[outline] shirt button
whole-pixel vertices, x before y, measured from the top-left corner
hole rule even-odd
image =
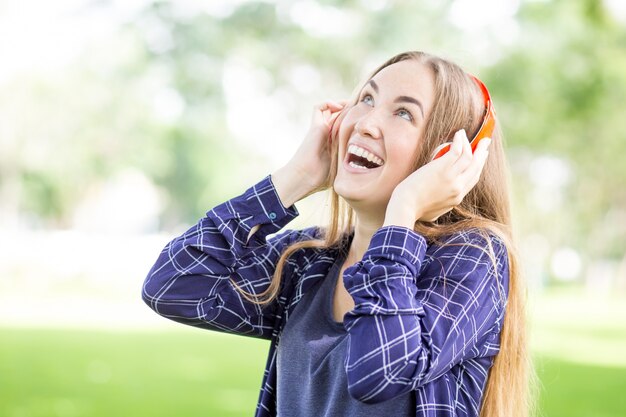
[[[274,212],[270,212],[269,214],[269,218],[272,220],[274,220],[276,217],[276,213]]]

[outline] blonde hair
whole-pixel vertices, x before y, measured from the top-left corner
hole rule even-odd
[[[528,346],[526,311],[527,292],[519,265],[519,257],[514,240],[510,215],[509,172],[504,151],[502,133],[497,122],[488,157],[479,181],[457,206],[433,222],[417,221],[413,229],[426,238],[429,244],[443,244],[441,237],[472,228],[478,230],[487,242],[491,242],[488,231],[501,238],[507,249],[509,265],[509,292],[501,334],[500,349],[489,372],[481,406],[480,417],[519,417],[534,416],[536,412],[535,390],[538,383]],[[437,146],[452,139],[454,132],[463,128],[471,138],[479,128],[485,111],[482,93],[470,76],[454,63],[423,52],[413,51],[399,54],[389,59],[373,72],[368,80],[384,68],[398,62],[411,59],[425,64],[433,71],[435,79],[435,95],[432,109],[425,125],[422,141],[414,160],[413,171],[429,162]],[[324,249],[341,247],[345,243],[347,234],[353,229],[354,211],[332,188],[338,167],[338,141],[334,141],[331,150],[331,166],[325,184],[310,193],[330,189],[330,220],[319,239],[296,242],[285,249],[278,261],[274,275],[268,288],[260,294],[249,294],[230,280],[247,300],[262,305],[268,304],[277,297],[286,260],[296,251],[306,248]],[[490,256],[493,262],[495,257],[490,246]],[[354,104],[359,99],[355,93]]]

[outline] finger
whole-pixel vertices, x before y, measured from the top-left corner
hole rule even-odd
[[[328,108],[327,103],[323,103],[314,106],[313,109],[312,120],[311,125],[323,125],[327,124],[332,114],[331,110]]]
[[[470,189],[478,182],[488,156],[488,148],[491,141],[490,137],[481,140],[477,147],[470,165],[464,172],[459,175],[462,182],[467,184]]]
[[[456,132],[455,133],[453,139],[453,147],[451,147],[455,150],[455,154],[456,158],[454,158],[454,162],[455,164],[462,155],[464,150],[463,147],[463,141],[464,131],[465,130],[461,129]]]
[[[458,175],[465,171],[471,163],[473,159],[472,156],[472,151],[464,129],[460,129],[455,135],[455,140],[460,140],[461,152],[459,156],[454,163],[451,169],[454,174]]]
[[[493,140],[489,137],[485,137],[481,139],[480,140],[477,146],[476,144],[476,150],[473,152],[484,151],[488,151],[489,147]]]
[[[340,106],[335,103],[331,102],[324,102],[315,110],[321,112],[322,120],[332,129],[333,124],[335,119],[340,115],[344,107]]]
[[[340,113],[338,112],[334,112],[336,113],[332,113],[327,123],[328,127],[329,127],[329,131],[333,132],[332,131],[334,124],[338,117]]]
[[[492,140],[490,137],[486,137],[482,139],[481,140],[477,146],[475,152],[480,152],[478,151],[484,152],[488,152],[489,147],[492,142]]]
[[[343,120],[348,112],[348,108],[346,107],[341,111],[337,113],[337,118],[335,119],[331,128],[331,138],[335,138],[339,134],[339,130]]]
[[[474,176],[469,179],[469,183],[470,189],[474,187],[479,182],[485,165],[489,154],[489,152],[487,151],[481,153],[481,156],[478,157],[480,161],[478,165],[478,168],[473,172]]]
[[[328,109],[334,112],[335,111],[341,110],[344,106],[344,105],[338,102],[332,101],[327,101],[322,103],[317,107],[321,110],[326,110]]]
[[[462,153],[462,144],[460,138],[460,131],[457,131],[454,136],[452,142],[447,142],[437,147],[436,151],[433,154],[433,159],[437,158],[437,153],[442,149],[448,147],[448,150],[442,155],[432,162],[430,163],[439,164],[449,169],[449,167],[454,165]]]

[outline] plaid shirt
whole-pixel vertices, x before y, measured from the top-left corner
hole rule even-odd
[[[417,416],[477,416],[489,370],[497,353],[508,291],[508,261],[506,248],[499,238],[492,236],[496,267],[487,253],[479,248],[487,248],[487,241],[475,230],[467,230],[450,236],[446,241],[454,246],[428,245],[423,236],[405,227],[390,225],[376,231],[362,260],[346,269],[343,276],[345,286],[356,306],[344,316],[344,325],[349,337],[345,367],[350,395],[366,403],[382,402],[409,391],[415,394]],[[165,246],[143,283],[142,298],[156,313],[174,321],[205,329],[271,340],[255,417],[276,416],[276,353],[282,330],[295,306],[311,286],[326,276],[339,251],[335,249],[304,249],[295,252],[285,264],[279,297],[264,309],[245,300],[232,286],[230,278],[248,292],[259,293],[267,288],[280,255],[287,246],[297,241],[321,237],[319,227],[278,232],[299,214],[295,206],[284,208],[269,175],[242,194],[214,207],[195,225]],[[260,224],[260,228],[248,239],[251,228]]]

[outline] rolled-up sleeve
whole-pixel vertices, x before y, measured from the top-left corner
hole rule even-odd
[[[284,208],[269,175],[242,194],[216,206],[184,233],[170,241],[161,252],[144,281],[142,288],[142,299],[149,307],[162,316],[181,323],[206,329],[270,339],[279,305],[277,301],[263,308],[245,299],[232,284],[231,280],[249,293],[258,294],[266,290],[272,279],[278,259],[285,248],[304,235],[312,233],[313,229],[278,231],[299,214],[294,206]],[[251,229],[258,225],[258,229],[250,236]]]
[[[508,260],[505,246],[496,238],[491,239],[495,254],[494,264],[488,250],[488,242],[476,231],[463,231],[427,255],[427,243],[423,236],[410,229],[399,226],[384,226],[375,233],[362,260],[344,271],[344,284],[356,306],[344,316],[344,326],[348,332],[349,348],[345,363],[350,395],[367,403],[386,401],[432,381],[463,361],[484,354],[484,346],[500,328],[506,303],[505,284],[508,280]]]

